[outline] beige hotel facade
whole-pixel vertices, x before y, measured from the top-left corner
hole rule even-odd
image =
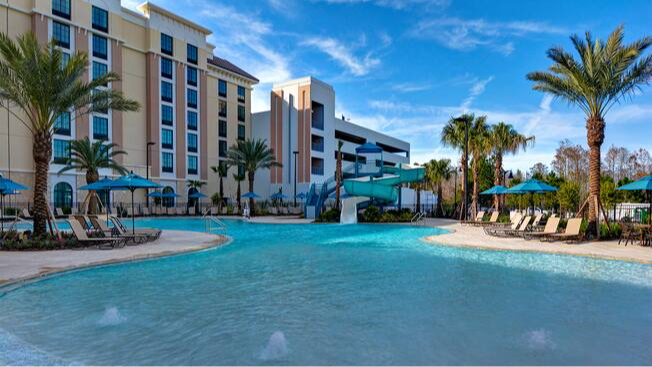
[[[63,207],[83,201],[86,193],[77,189],[85,184],[84,172],[58,173],[69,152],[69,141],[88,136],[92,140],[104,140],[112,142],[128,153],[118,159],[126,168],[160,183],[166,192],[180,194],[179,203],[186,202],[188,180],[200,180],[208,183],[200,190],[209,196],[219,190],[219,178],[210,168],[224,161],[226,150],[238,140],[251,137],[251,92],[258,79],[228,61],[213,55],[214,46],[207,42],[210,30],[150,3],[140,5],[137,12],[122,7],[120,0],[0,0],[0,30],[14,38],[32,30],[42,44],[54,40],[66,56],[81,50],[89,54],[89,63],[86,79],[110,70],[118,73],[122,80],[106,87],[123,91],[127,97],[140,102],[141,108],[138,112],[109,111],[76,118],[74,111],[58,118],[55,130],[48,193],[50,200],[55,207]],[[12,114],[3,107],[0,111],[0,174],[30,187],[34,185],[31,133]],[[237,185],[232,175],[239,169],[233,166],[224,180],[225,196],[234,197]],[[17,202],[31,202],[32,191],[25,191],[17,198]],[[115,193],[112,202],[127,200],[129,196]],[[144,192],[139,192],[136,199],[144,202]],[[99,175],[113,177],[114,172],[106,171]]]

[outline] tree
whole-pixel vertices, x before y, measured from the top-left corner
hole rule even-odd
[[[283,167],[280,163],[275,160],[274,151],[268,147],[265,140],[259,139],[248,139],[244,140],[240,140],[227,150],[227,161],[229,165],[236,166],[243,166],[247,175],[249,188],[249,192],[253,192],[254,188],[254,180],[256,171],[263,169],[269,169],[275,167]],[[252,215],[255,211],[253,198],[249,198],[249,205]]]
[[[206,182],[199,180],[188,180],[187,185],[188,189],[194,189],[198,191],[196,192],[200,192],[202,187],[206,185]],[[195,203],[196,205],[197,201],[195,198]]]
[[[117,144],[100,141],[92,142],[86,137],[82,139],[71,141],[70,152],[70,156],[66,161],[65,165],[58,173],[59,175],[70,170],[74,170],[85,171],[86,184],[91,184],[99,181],[99,169],[111,169],[123,175],[128,173],[128,170],[114,160],[114,158],[120,155],[126,155],[126,151],[117,150]],[[95,191],[90,191],[88,207],[90,213],[99,213],[99,205]]]
[[[612,106],[628,96],[632,96],[639,90],[641,85],[648,83],[652,78],[652,54],[643,58],[643,53],[652,43],[652,37],[644,37],[629,44],[623,44],[623,27],[619,26],[611,33],[606,41],[595,39],[587,31],[584,40],[577,35],[571,36],[571,41],[580,59],[576,60],[574,56],[560,47],[555,47],[548,50],[547,55],[554,63],[548,70],[529,73],[526,77],[535,83],[533,89],[550,94],[580,108],[586,115],[587,141],[589,148],[589,189],[590,197],[600,197],[601,157],[601,149],[605,136],[605,116]],[[599,237],[598,209],[594,200],[589,200],[589,222]]]
[[[0,104],[6,109],[31,132],[33,143],[32,151],[35,169],[34,196],[34,234],[38,236],[46,232],[46,223],[49,219],[47,194],[48,184],[48,173],[52,156],[52,137],[56,119],[62,114],[73,110],[78,117],[90,113],[111,109],[121,111],[137,111],[140,105],[135,101],[126,99],[121,92],[104,87],[120,80],[119,75],[111,71],[90,81],[83,80],[89,64],[87,54],[83,52],[74,53],[64,66],[62,54],[52,42],[42,47],[33,33],[29,32],[19,37],[15,43],[7,34],[0,33]]]
[[[429,183],[436,188],[438,205],[435,211],[435,216],[441,216],[443,213],[443,199],[442,186],[443,182],[449,180],[453,172],[450,160],[446,159],[436,160],[434,159],[426,163],[426,178]]]
[[[245,180],[245,175],[243,174],[241,175],[236,173],[232,175],[234,179],[237,183],[237,187],[236,198],[238,210],[241,210],[241,182]]]
[[[342,167],[342,152],[343,142],[340,140],[338,140],[337,149],[336,173],[336,190],[335,188],[336,196],[336,208],[339,209],[340,205],[340,190],[342,183],[343,176]]]
[[[530,168],[530,177],[536,179],[541,180],[545,179],[544,178],[548,173],[548,167],[544,164],[541,162],[539,162],[535,164]]]
[[[228,162],[224,161],[223,161],[217,166],[212,166],[211,169],[214,173],[218,174],[219,180],[219,194],[222,199],[224,199],[223,179],[228,176],[228,172],[229,166]]]
[[[467,194],[464,190],[464,183],[468,181],[468,163],[464,154],[465,144],[465,130],[474,121],[475,117],[473,114],[464,114],[456,118],[451,118],[444,127],[441,134],[441,143],[446,147],[455,149],[461,152],[461,159],[462,173],[461,188],[463,201]],[[467,213],[461,212],[460,214],[461,218],[466,218]]]
[[[517,132],[512,125],[500,122],[491,127],[490,136],[491,143],[493,147],[493,153],[495,161],[494,185],[505,185],[503,171],[503,159],[506,154],[515,154],[520,150],[525,150],[529,145],[533,145],[536,137],[532,136],[527,137]],[[495,210],[500,211],[501,199],[499,195],[494,195],[494,202]]]
[[[561,210],[569,211],[574,212],[578,210],[580,201],[579,188],[579,184],[575,182],[568,181],[562,184],[557,193],[558,198]]]
[[[472,156],[472,168],[473,186],[472,203],[471,207],[473,219],[475,218],[478,210],[480,186],[479,177],[479,161],[484,159],[492,150],[489,128],[486,122],[486,116],[481,116],[474,119],[469,131],[469,150]]]

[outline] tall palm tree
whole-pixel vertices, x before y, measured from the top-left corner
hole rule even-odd
[[[623,44],[624,35],[622,26],[618,26],[609,36],[607,40],[594,39],[588,31],[583,39],[577,35],[570,36],[575,50],[579,56],[579,60],[561,47],[554,47],[548,50],[547,55],[553,62],[548,71],[538,71],[527,74],[527,78],[535,83],[533,89],[550,94],[580,108],[586,115],[587,141],[590,150],[589,161],[589,222],[599,235],[598,212],[594,198],[600,198],[601,150],[605,135],[605,116],[612,106],[628,96],[634,96],[643,84],[649,83],[652,78],[652,55],[642,56],[646,49],[652,45],[652,37],[643,37],[629,44]]]
[[[241,182],[245,180],[246,178],[244,174],[241,175],[237,173],[234,173],[233,176],[234,179],[237,183],[237,188],[236,197],[238,209],[240,212],[241,208]]]
[[[465,142],[465,130],[466,126],[470,127],[475,119],[474,114],[464,114],[455,118],[451,117],[447,124],[444,127],[441,134],[441,142],[444,146],[455,149],[461,152],[462,179],[461,184],[462,197],[465,199],[467,194],[464,189],[465,187],[464,183],[468,181],[468,163],[464,154]],[[462,210],[460,213],[460,218],[466,218],[466,214]]]
[[[47,199],[48,173],[52,156],[52,138],[55,121],[62,113],[74,110],[77,116],[110,109],[121,111],[137,111],[140,105],[135,101],[126,99],[122,93],[103,87],[120,79],[117,73],[110,72],[87,82],[83,77],[88,67],[88,55],[82,51],[72,55],[64,67],[62,61],[62,52],[58,50],[53,42],[42,47],[33,33],[29,32],[21,36],[15,42],[6,34],[0,32],[0,104],[5,108],[30,131],[33,139],[32,151],[35,169],[34,196],[34,235],[44,235],[49,217]]]
[[[342,167],[342,152],[343,142],[340,140],[338,140],[337,150],[336,173],[336,190],[335,188],[336,196],[336,208],[339,209],[340,205],[340,191],[342,183],[343,176]]]
[[[263,169],[268,169],[283,166],[278,162],[275,159],[273,150],[267,146],[266,141],[261,139],[247,139],[245,140],[240,140],[230,148],[227,153],[227,161],[229,165],[236,166],[242,165],[247,175],[249,188],[249,192],[253,192],[254,188],[254,180],[256,171]],[[249,207],[253,215],[255,210],[253,198],[249,198]]]
[[[188,189],[194,189],[198,191],[196,192],[200,192],[202,187],[206,185],[206,183],[205,181],[197,180],[188,180],[187,185],[186,185]],[[198,199],[194,199],[195,205],[195,207],[198,202]]]
[[[451,161],[448,159],[437,160],[433,159],[426,164],[426,177],[429,183],[436,188],[438,205],[435,211],[435,216],[439,216],[443,214],[443,195],[442,186],[443,182],[449,180],[453,172],[451,165]]]
[[[473,188],[471,209],[473,218],[475,218],[478,210],[479,200],[479,164],[480,160],[485,158],[491,151],[491,144],[489,128],[486,122],[486,116],[480,116],[475,118],[469,130],[469,150],[472,156],[472,170]]]
[[[99,169],[110,169],[122,175],[127,174],[128,170],[114,160],[114,158],[120,155],[126,155],[126,151],[117,150],[118,145],[114,143],[107,143],[103,141],[99,141],[91,142],[87,136],[82,139],[71,141],[70,152],[70,156],[66,161],[65,165],[58,173],[59,175],[70,170],[74,170],[85,171],[86,184],[91,184],[99,181]],[[93,213],[97,213],[99,209],[97,198],[95,191],[90,191],[88,204],[89,212]]]
[[[224,198],[223,179],[227,177],[228,175],[228,171],[230,164],[229,166],[228,162],[225,164],[220,164],[217,166],[212,166],[211,169],[214,173],[218,174],[219,180],[219,193],[221,198]]]
[[[506,154],[516,154],[520,149],[524,150],[529,146],[534,145],[535,137],[533,136],[526,137],[525,135],[519,133],[511,124],[507,124],[503,122],[499,122],[491,127],[490,134],[491,145],[493,146],[493,154],[495,161],[494,185],[504,185],[503,178],[503,159]],[[501,203],[501,199],[499,195],[494,195],[494,202],[495,210],[500,212]]]

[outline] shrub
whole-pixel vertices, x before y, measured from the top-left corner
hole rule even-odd
[[[361,216],[360,214],[359,221],[362,222],[376,223],[380,221],[381,217],[380,209],[377,207],[372,205],[368,207],[367,208]]]
[[[340,218],[340,210],[336,208],[332,208],[322,212],[316,221],[319,222],[323,223],[332,222],[339,222]]]
[[[58,250],[80,248],[82,247],[79,242],[73,239],[71,234],[62,233],[62,240],[49,235],[45,235],[40,237],[33,237],[24,239],[20,239],[19,233],[13,232],[8,232],[0,248],[5,251],[35,251]]]

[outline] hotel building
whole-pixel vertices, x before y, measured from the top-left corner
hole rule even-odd
[[[253,138],[266,140],[276,155],[276,159],[283,166],[257,172],[255,179],[255,190],[257,194],[266,197],[281,190],[289,197],[293,197],[296,178],[296,193],[307,193],[312,184],[320,185],[335,175],[338,141],[343,142],[343,167],[345,168],[355,162],[355,148],[366,143],[373,143],[383,148],[384,165],[393,165],[410,162],[410,144],[405,141],[380,133],[335,116],[335,92],[332,86],[313,77],[305,77],[274,85],[271,93],[270,110],[253,114]],[[362,157],[361,163],[371,164]]]
[[[140,103],[141,109],[137,112],[106,111],[76,118],[74,111],[61,115],[56,122],[49,182],[49,196],[54,207],[68,207],[84,199],[85,193],[77,188],[85,184],[84,173],[71,171],[58,175],[69,154],[70,140],[85,138],[113,142],[129,154],[117,158],[127,169],[156,181],[165,187],[164,191],[186,196],[188,180],[200,180],[207,183],[201,190],[208,195],[218,191],[218,176],[209,168],[223,163],[227,148],[238,140],[251,137],[251,89],[259,80],[228,61],[213,55],[214,46],[207,42],[210,30],[150,3],[139,5],[138,13],[122,7],[120,0],[0,0],[0,30],[15,38],[31,30],[43,45],[52,39],[67,59],[75,52],[88,52],[89,64],[85,78],[91,79],[108,71],[117,72],[122,80],[106,87],[125,92],[125,96]],[[32,188],[34,180],[31,133],[8,111],[3,108],[0,112],[0,173]],[[235,193],[234,166],[225,179],[225,191]],[[31,192],[26,191],[21,201],[31,200]],[[144,201],[143,192],[139,189],[138,200]],[[115,194],[114,201],[128,196]],[[114,174],[106,170],[101,176]]]

